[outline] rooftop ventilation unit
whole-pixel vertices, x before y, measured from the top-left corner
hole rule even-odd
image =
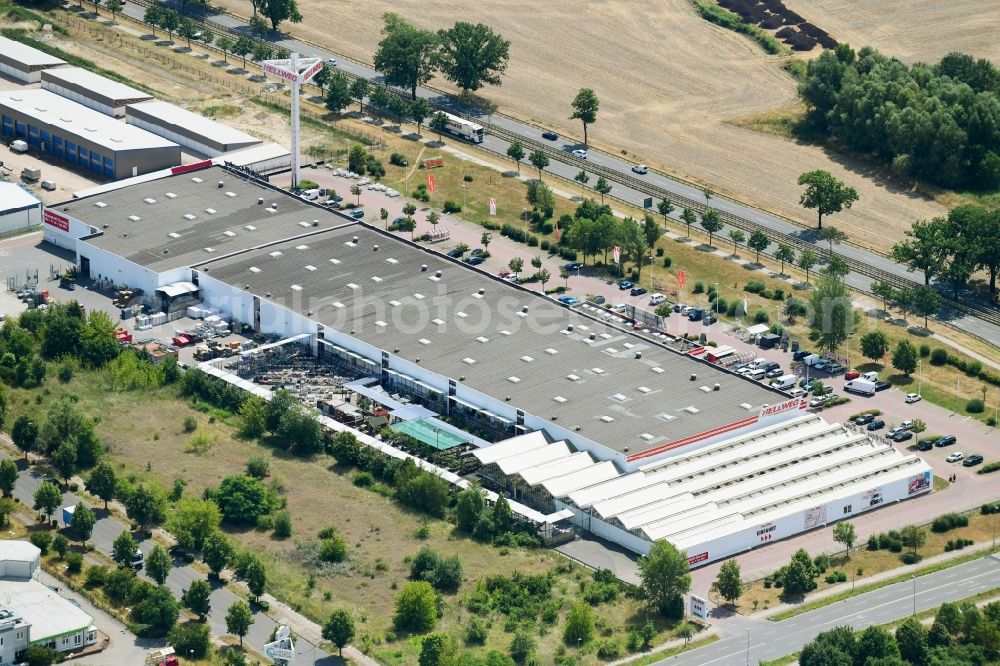
[[[692,373],[689,378],[690,381],[696,381],[697,379],[697,375],[694,373]]]
[[[422,273],[423,272],[425,272],[429,269],[428,268],[427,264],[422,264],[420,269]]]
[[[352,242],[356,244],[359,242],[359,237],[357,236],[353,236],[352,238]]]
[[[442,271],[438,270],[436,271],[435,272],[435,277],[437,278],[441,278],[442,276]]]
[[[574,328],[573,325],[567,325],[566,329],[564,329],[568,332],[573,332]]]
[[[592,341],[596,340],[596,334],[594,333],[590,333],[588,337],[588,339]]]
[[[224,181],[220,181],[222,180],[218,181],[217,186],[219,188],[223,188],[224,186]]]
[[[263,198],[261,197],[259,197],[257,201],[258,205],[262,205],[264,202]]]
[[[478,290],[478,294],[482,296],[483,295],[485,294],[485,289],[483,288],[479,288]]]
[[[714,392],[715,391],[719,391],[721,389],[721,385],[719,383],[715,383],[713,387]]]
[[[637,359],[641,359],[642,357],[642,353],[638,351],[636,353],[635,351],[634,358]]]
[[[378,251],[379,247],[376,243],[374,246],[373,244],[373,251]]]

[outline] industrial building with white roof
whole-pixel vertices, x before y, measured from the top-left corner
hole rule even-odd
[[[154,99],[153,95],[79,67],[63,67],[43,71],[41,78],[42,88],[50,91],[106,115],[119,118],[124,117],[126,106]]]
[[[0,117],[4,137],[11,139],[23,139],[33,148],[104,177],[118,179],[176,166],[181,162],[180,146],[140,128],[128,125],[46,89],[21,89],[0,92]]]
[[[336,365],[343,376],[367,377],[491,444],[474,451],[485,483],[544,513],[563,510],[576,525],[643,553],[652,539],[667,538],[687,552],[693,564],[704,563],[930,489],[930,473],[924,462],[809,414],[800,400],[685,353],[682,345],[578,311],[417,245],[218,166],[124,187],[47,209],[45,238],[76,251],[80,273],[154,293],[195,292],[204,302],[261,332],[284,336],[308,335],[314,353]]]
[[[169,103],[156,100],[127,105],[125,112],[126,122],[151,132],[207,157],[211,157],[261,144],[261,140],[246,133]]]
[[[66,62],[59,58],[50,55],[36,48],[0,35],[0,74],[7,76],[25,84],[36,83],[40,81],[42,71],[47,69],[67,66]]]

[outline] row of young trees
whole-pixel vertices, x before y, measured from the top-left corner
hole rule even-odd
[[[376,69],[384,75],[387,84],[401,87],[411,92],[411,98],[416,100],[416,87],[431,80],[437,71],[465,93],[474,92],[487,85],[500,86],[509,61],[509,42],[482,23],[475,24],[459,21],[450,28],[435,32],[419,29],[395,13],[390,12],[383,15],[384,24],[380,41],[373,60]]]
[[[842,43],[833,51],[826,51],[809,62],[805,78],[799,86],[799,95],[808,107],[806,121],[808,129],[887,164],[895,173],[944,186],[991,190],[1000,185],[1000,73],[989,61],[958,53],[947,54],[937,65],[918,63],[909,66],[866,46],[857,53],[848,45]]]

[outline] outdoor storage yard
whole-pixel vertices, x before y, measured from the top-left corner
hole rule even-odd
[[[532,5],[529,17],[523,4],[490,1],[463,4],[475,13],[475,19],[495,28],[511,41],[510,64],[502,88],[481,91],[504,111],[582,138],[580,123],[570,120],[570,100],[580,87],[593,87],[602,102],[597,122],[590,129],[590,141],[618,154],[622,148],[636,159],[725,193],[812,225],[814,216],[798,207],[800,189],[795,180],[804,171],[825,168],[858,190],[861,202],[836,218],[838,227],[865,243],[884,249],[914,221],[942,214],[944,209],[926,198],[900,190],[876,177],[872,169],[819,148],[736,127],[735,120],[785,108],[795,102],[795,81],[781,70],[782,58],[767,56],[750,40],[700,19],[687,0],[670,0],[652,5],[629,3],[596,3],[568,0]],[[301,24],[282,24],[282,29],[369,63],[378,43],[383,11],[393,11],[424,29],[449,27],[463,12],[454,3],[374,0],[362,14],[348,4],[304,0],[298,5],[305,18]],[[220,5],[240,15],[249,17],[250,5],[242,0],[224,0]],[[352,29],[329,34],[319,15],[350,25]],[[876,237],[868,235],[873,227],[893,231]],[[437,77],[431,84],[448,90],[447,82]]]

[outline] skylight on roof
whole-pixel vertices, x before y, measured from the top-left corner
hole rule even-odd
[[[306,268],[304,269],[311,272],[317,270],[317,267],[316,267],[312,265],[307,265],[303,268]]]
[[[663,367],[655,366],[651,368],[652,371],[658,374],[662,374],[664,371]]]
[[[346,285],[348,289],[357,290],[360,286],[354,283],[349,283]]]
[[[277,208],[273,207],[273,205],[266,208],[265,209],[266,212],[273,213],[277,211]]]
[[[469,357],[466,357],[462,359],[464,363],[469,364],[467,365],[472,365],[476,363],[475,359],[473,359]]]
[[[424,295],[418,292],[413,295],[416,300],[422,300],[426,297]]]
[[[440,277],[436,275],[432,275],[427,279],[429,279],[436,282],[441,280],[441,277]]]
[[[335,258],[332,258],[328,261],[331,263],[335,265],[339,265],[341,262],[341,261]]]
[[[605,423],[610,423],[614,421],[614,418],[610,416],[605,415],[600,417],[600,420]]]
[[[431,324],[432,323],[439,326],[444,324],[445,323],[442,319],[438,318],[436,318],[431,320]]]
[[[502,335],[507,336],[513,335],[512,334],[509,330],[503,329],[505,330],[501,330],[498,332]]]
[[[595,374],[601,375],[605,374],[605,372],[602,368],[596,367],[591,369],[591,371]]]
[[[230,238],[234,237],[236,236],[235,232],[227,230],[228,231],[223,232],[224,235]]]
[[[168,198],[173,199],[177,198],[177,194],[176,194],[172,192],[168,192],[164,195]]]
[[[419,338],[418,342],[423,345],[427,345],[431,344],[431,340],[424,338]]]
[[[308,228],[311,226],[308,222],[304,221],[300,221],[297,225],[304,228]]]
[[[627,400],[627,396],[621,393],[617,393],[610,396],[615,400],[621,402]]]
[[[510,376],[506,379],[510,382],[515,384],[520,382],[522,380],[521,379],[515,376]]]
[[[647,387],[643,386],[639,386],[638,389],[641,393],[647,394],[651,392],[651,389]]]
[[[98,201],[94,203],[95,207],[102,208],[102,209],[106,207],[107,207],[107,203],[106,203],[102,201]]]
[[[300,285],[296,284],[292,284],[291,287],[292,290],[297,291],[302,291],[302,287]]]
[[[697,414],[701,411],[698,408],[692,405],[684,408],[684,411],[686,411],[692,414]]]
[[[534,358],[528,355],[525,355],[520,357],[521,360],[525,362],[529,363],[534,361]]]
[[[249,225],[249,224],[244,227],[247,231],[255,231],[257,228],[253,225]]]
[[[574,374],[569,374],[565,377],[571,381],[577,381],[581,378],[578,375]]]
[[[604,351],[610,354],[614,354],[618,353],[618,349],[611,347],[607,347]]]
[[[347,241],[343,244],[347,247],[352,248],[357,247],[357,243],[356,243],[352,241]]]
[[[458,311],[460,312],[456,312],[456,317],[463,319],[468,317],[468,314],[462,311]]]
[[[282,256],[283,252],[277,250],[272,252],[268,254],[273,258],[276,258]]]
[[[238,195],[235,193],[230,191],[226,191],[228,192],[225,192],[225,196],[232,198],[236,197]]]
[[[614,336],[606,332],[605,333],[601,333],[600,336],[603,339],[608,340],[612,338]]]
[[[545,348],[545,352],[551,355],[554,355],[558,353],[558,350],[557,350],[553,348],[547,348],[546,350]]]
[[[175,239],[182,237],[179,234],[175,232],[170,232],[168,235],[170,238]]]
[[[384,280],[381,277],[377,276],[372,276],[371,280],[374,282],[379,283],[380,283]]]
[[[301,250],[305,250],[309,248],[309,247],[310,246],[302,244],[304,245],[299,245],[294,249]]]
[[[578,324],[578,328],[583,331],[585,331],[589,330],[589,327],[587,325],[583,324]]]
[[[188,213],[183,215],[184,219],[191,220],[197,219],[196,218],[196,216],[190,213]]]
[[[191,181],[199,184],[203,182],[203,179],[199,177],[196,176],[191,178]]]
[[[568,401],[566,397],[560,396],[556,396],[552,399],[558,403],[563,404],[567,402]]]
[[[248,267],[250,272],[255,274],[261,272],[261,269],[255,266]]]
[[[386,322],[381,320],[376,320],[375,325],[381,328],[383,328],[387,327],[387,323]]]
[[[396,259],[391,257],[386,259],[387,262],[394,265],[398,264],[400,262]]]
[[[215,251],[216,250],[212,247],[205,247],[204,250],[209,253],[214,253]]]
[[[401,304],[401,302],[397,300],[394,299],[389,301],[389,305],[393,307],[399,307]]]
[[[144,202],[148,204],[154,204],[156,203],[156,199],[149,197],[148,197],[144,199]]]
[[[646,441],[652,441],[655,437],[651,434],[647,433],[643,433],[639,436]]]
[[[484,344],[489,342],[489,338],[484,336],[480,336],[476,338],[476,342],[477,341]]]
[[[205,212],[211,215],[217,214],[217,210],[213,208],[210,207],[205,209]]]
[[[129,214],[128,219],[134,222],[139,222],[142,218],[136,215],[130,215]]]
[[[341,302],[337,301],[335,301],[331,303],[332,306],[338,309],[342,309],[346,306]]]

